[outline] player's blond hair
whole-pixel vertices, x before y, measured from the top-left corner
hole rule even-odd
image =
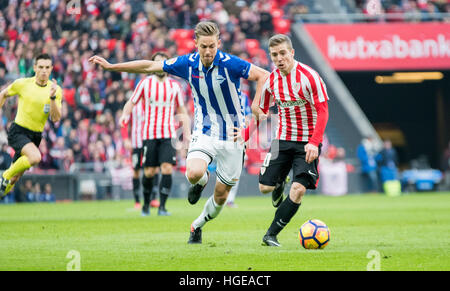
[[[197,39],[201,36],[213,36],[215,35],[218,39],[220,33],[218,25],[216,23],[208,21],[202,21],[197,24],[194,31],[195,35],[196,40]]]
[[[291,39],[287,36],[283,34],[276,34],[269,39],[269,47],[273,47],[279,45],[283,43],[285,43],[287,44],[289,49],[292,49],[293,47]]]

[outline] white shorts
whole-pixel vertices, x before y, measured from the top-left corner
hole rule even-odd
[[[192,137],[191,144],[190,142],[188,153],[186,160],[197,158],[204,160],[208,164],[215,160],[217,164],[216,173],[218,179],[225,185],[234,186],[239,179],[242,171],[244,154],[244,145],[242,145],[238,142],[219,140],[206,135],[197,135]]]

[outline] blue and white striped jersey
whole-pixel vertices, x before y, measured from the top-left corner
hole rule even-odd
[[[231,139],[228,135],[232,127],[240,128],[243,124],[245,119],[245,114],[241,99],[240,82],[240,78],[248,78],[251,65],[250,63],[237,57],[218,50],[212,65],[208,68],[204,67],[200,59],[198,52],[181,56],[164,61],[163,70],[170,74],[178,76],[188,81],[191,87],[194,100],[194,135],[199,133],[217,138],[220,140],[226,140]]]

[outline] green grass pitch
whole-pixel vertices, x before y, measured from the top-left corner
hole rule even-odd
[[[292,270],[366,270],[378,266],[380,270],[450,270],[450,193],[424,193],[390,197],[379,195],[349,195],[342,197],[328,197],[317,195],[306,195],[298,213],[278,237],[282,248],[261,247],[261,239],[273,217],[275,209],[271,205],[270,196],[237,197],[238,208],[232,209],[225,207],[220,215],[203,228],[203,245],[188,245],[189,226],[202,210],[206,195],[193,207],[184,199],[173,199],[168,201],[168,210],[173,213],[171,217],[158,217],[154,208],[150,217],[141,217],[140,212],[133,209],[133,201],[105,201],[41,204],[0,205],[0,270],[65,270],[74,266],[70,251],[77,252],[80,270],[173,270],[188,271],[209,270],[255,271]],[[317,217],[329,225],[332,240],[324,250],[304,250],[297,241],[298,229],[304,221]]]

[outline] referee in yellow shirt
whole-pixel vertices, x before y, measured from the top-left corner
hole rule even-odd
[[[35,58],[34,67],[35,77],[17,79],[5,89],[0,92],[0,108],[3,106],[7,98],[16,95],[18,96],[18,107],[15,120],[11,125],[8,131],[8,144],[15,150],[15,154],[12,165],[2,174],[0,185],[0,197],[5,196],[27,169],[38,164],[41,160],[41,154],[38,148],[41,140],[44,127],[49,115],[53,122],[59,121],[61,117],[62,93],[62,89],[58,86],[55,80],[49,82],[49,78],[53,68],[51,57],[47,54],[40,54]]]

